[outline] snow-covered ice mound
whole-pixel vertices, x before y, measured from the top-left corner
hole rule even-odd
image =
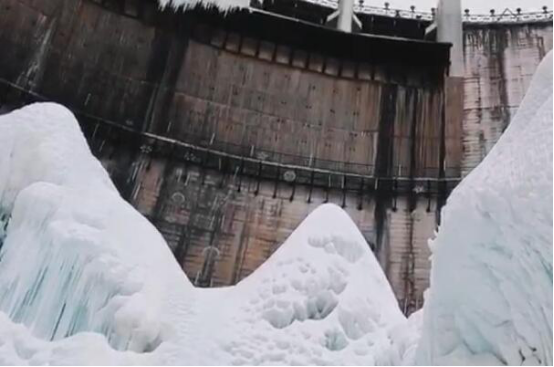
[[[171,317],[187,310],[191,285],[178,266],[163,239],[153,226],[120,197],[100,163],[93,157],[73,115],[63,107],[53,104],[36,104],[0,117],[0,211],[4,229],[0,235],[0,311],[6,313],[12,321],[24,324],[35,337],[45,340],[57,340],[85,331],[102,333],[113,348],[122,350],[145,351],[153,349],[163,342],[175,321]],[[171,314],[160,317],[177,297],[180,309],[173,309]]]
[[[0,117],[0,210],[2,221],[0,239],[0,364],[214,364],[397,364],[413,359],[417,331],[400,312],[390,286],[363,237],[344,211],[333,205],[322,206],[309,216],[267,263],[237,286],[219,289],[196,289],[188,281],[156,229],[120,197],[103,168],[92,155],[74,117],[63,107],[53,104],[36,104]]]
[[[201,364],[221,363],[225,364],[284,365],[327,364],[400,364],[413,360],[417,329],[407,327],[408,323],[399,310],[395,297],[380,267],[358,229],[345,212],[336,205],[322,205],[306,218],[297,229],[269,260],[251,275],[235,286],[219,289],[195,289],[195,299],[198,305],[194,330],[202,333],[203,344],[193,347],[199,352],[186,360]]]
[[[542,62],[515,117],[499,141],[480,165],[452,193],[444,210],[440,231],[433,243],[431,285],[426,304],[422,339],[418,348],[417,359],[422,364],[454,364],[458,363],[528,365],[544,364],[552,366],[552,325],[553,305],[552,258],[553,254],[552,175],[552,135],[553,131],[552,92],[552,52]]]
[[[398,307],[396,299],[380,267],[358,229],[345,212],[335,205],[323,205],[311,214],[269,260],[252,275],[234,287],[228,289],[229,296],[225,298],[231,306],[228,316],[237,327],[234,336],[223,344],[233,353],[232,364],[285,364],[289,365],[320,364],[391,364],[400,363],[406,348],[398,345],[399,341],[389,335],[391,328],[406,322]]]

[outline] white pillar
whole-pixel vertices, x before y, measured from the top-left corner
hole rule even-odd
[[[339,0],[339,10],[338,21],[337,25],[338,29],[347,32],[352,32],[352,24],[354,13],[354,0]]]
[[[463,45],[462,13],[461,4],[461,0],[439,0],[436,16],[437,32],[437,41],[451,43],[452,47],[450,53],[450,76],[455,77],[462,77],[464,72]]]

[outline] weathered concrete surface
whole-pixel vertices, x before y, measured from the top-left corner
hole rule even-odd
[[[437,183],[444,177],[459,177],[461,146],[444,142],[461,140],[460,130],[444,126],[444,77],[448,59],[447,45],[353,35],[302,25],[305,39],[292,32],[287,35],[282,20],[256,17],[222,19],[213,14],[194,13],[199,18],[157,10],[154,0],[127,2],[91,0],[0,0],[0,77],[4,82],[0,91],[0,103],[23,104],[39,96],[62,103],[76,111],[95,154],[100,158],[123,195],[159,228],[190,278],[202,287],[233,284],[256,269],[317,205],[328,201],[343,206],[360,227],[369,245],[375,250],[406,310],[416,308],[427,285],[428,260],[426,242],[435,226],[437,209],[448,189]],[[208,156],[206,150],[158,148],[164,138],[222,152],[219,157]],[[275,162],[304,167],[291,182],[285,182],[285,172],[264,162]],[[235,154],[231,160],[222,154]]]
[[[427,240],[436,227],[436,200],[422,193],[411,198],[411,203],[406,197],[384,198],[375,193],[366,193],[360,196],[349,193],[345,198],[340,190],[327,191],[323,189],[281,184],[241,177],[232,173],[224,177],[220,172],[144,156],[145,162],[132,164],[139,166],[136,180],[139,184],[131,202],[161,230],[188,276],[199,286],[217,286],[233,284],[252,272],[270,256],[310,212],[323,203],[329,202],[342,205],[357,225],[381,262],[402,304],[407,309],[421,304],[423,292],[428,287],[429,255]],[[103,159],[103,154],[96,152]]]
[[[526,91],[534,72],[540,61],[552,47],[552,23],[536,23],[534,24],[485,25],[466,25],[464,31],[464,52],[465,66],[463,140],[464,155],[462,164],[464,176],[470,172],[484,157],[498,140],[514,115]]]
[[[451,187],[442,178],[456,178],[478,163],[502,131],[490,132],[508,121],[508,112],[516,108],[540,56],[552,45],[551,26],[513,26],[509,29],[465,29],[465,78],[445,78],[446,57],[444,45],[353,36],[305,26],[305,38],[272,32],[270,19],[238,19],[268,32],[265,38],[249,29],[213,16],[189,23],[171,13],[157,11],[155,0],[124,2],[137,7],[118,10],[119,1],[65,0],[0,0],[0,80],[0,103],[23,104],[41,97],[60,102],[76,111],[95,155],[102,161],[124,197],[152,221],[163,234],[188,276],[200,286],[232,285],[257,268],[279,246],[309,212],[322,203],[331,202],[343,206],[352,217],[379,258],[402,306],[409,311],[419,306],[428,283],[429,266],[427,242],[438,222],[438,211]],[[270,161],[296,165],[296,179],[286,183],[284,172]],[[189,145],[185,150],[163,145],[167,137]],[[351,37],[372,47],[357,48],[355,41]],[[361,59],[353,59],[352,49]]]

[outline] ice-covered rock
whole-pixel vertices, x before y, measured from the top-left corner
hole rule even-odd
[[[509,364],[552,365],[552,298],[553,294],[552,271],[553,242],[552,143],[553,123],[552,102],[552,52],[541,63],[517,114],[499,141],[486,158],[452,193],[443,212],[443,221],[437,236],[431,243],[433,252],[432,259],[431,287],[426,301],[423,334],[417,355],[418,362],[424,364]]]

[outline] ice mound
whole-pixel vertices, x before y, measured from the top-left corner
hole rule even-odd
[[[439,232],[433,243],[431,285],[426,304],[422,339],[418,349],[417,358],[420,364],[467,364],[552,365],[552,309],[553,284],[552,277],[553,244],[552,141],[553,126],[552,97],[552,52],[541,63],[517,114],[499,141],[481,164],[452,193],[443,212],[443,221]]]
[[[182,294],[192,287],[175,262],[167,246],[156,229],[120,197],[104,169],[92,155],[73,115],[63,107],[53,104],[36,104],[0,117],[0,211],[5,229],[0,238],[0,309],[14,322],[24,324],[36,338],[48,341],[62,339],[84,331],[103,334],[111,347],[121,350],[146,351],[154,349],[163,341],[171,323],[158,317],[172,297],[171,288]]]
[[[398,340],[389,335],[393,327],[407,322],[398,307],[395,297],[380,267],[360,232],[345,212],[337,206],[329,204],[320,207],[309,216],[267,262],[262,265],[255,273],[231,289],[237,309],[234,323],[243,326],[236,330],[237,335],[227,346],[235,354],[232,364],[277,364],[295,365],[316,364],[394,364],[401,363],[406,348],[399,348]]]
[[[417,336],[399,310],[390,286],[363,237],[346,213],[335,205],[325,205],[313,212],[263,266],[236,286],[219,289],[195,289],[186,278],[156,229],[119,196],[104,169],[92,155],[73,115],[63,107],[53,104],[36,104],[0,117],[0,211],[2,220],[0,238],[0,364],[344,364],[399,364],[412,357]]]

